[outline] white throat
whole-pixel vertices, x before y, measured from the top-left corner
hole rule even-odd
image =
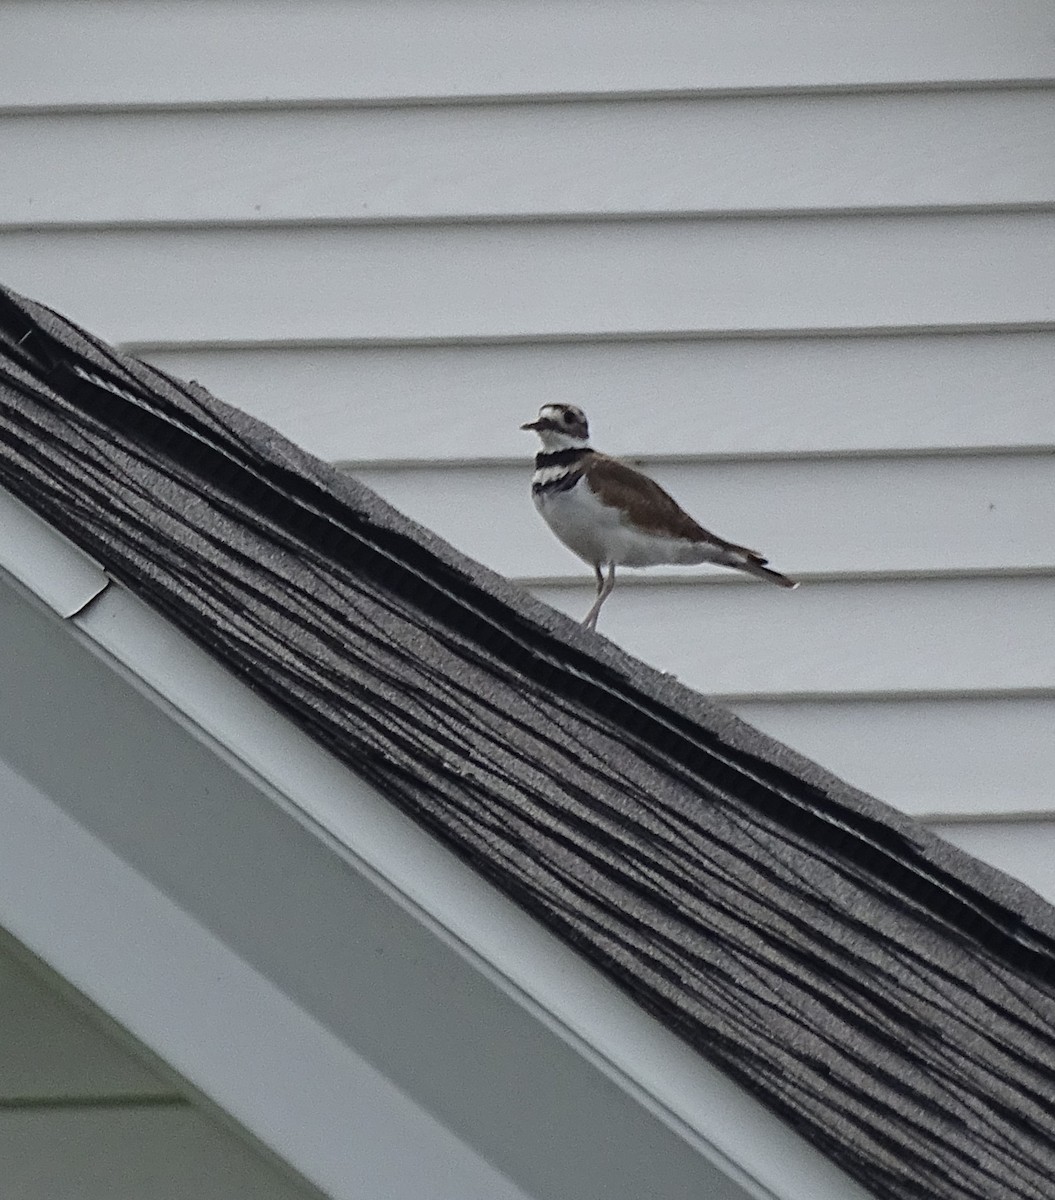
[[[545,429],[536,431],[542,444],[543,451],[547,453],[571,449],[585,449],[589,447],[588,438],[574,436],[560,430]]]

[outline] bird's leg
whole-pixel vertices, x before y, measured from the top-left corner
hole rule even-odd
[[[582,622],[584,628],[595,629],[600,610],[604,602],[613,590],[615,582],[615,562],[609,564],[609,568],[607,578],[603,575],[599,564],[595,564],[595,573],[598,585],[596,598],[592,607]]]
[[[595,574],[597,581],[596,597],[594,603],[585,617],[582,622],[583,627],[589,629],[595,629],[597,617],[602,602],[601,597],[605,581],[600,564],[594,564]]]

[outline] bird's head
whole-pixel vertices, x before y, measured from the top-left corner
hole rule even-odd
[[[569,404],[553,403],[543,405],[536,420],[522,425],[522,429],[537,432],[544,449],[548,451],[587,447],[589,440],[589,430],[586,415],[580,408]]]

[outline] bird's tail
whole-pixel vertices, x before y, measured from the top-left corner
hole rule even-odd
[[[788,589],[793,589],[799,586],[798,582],[767,566],[768,560],[756,552],[742,547],[730,545],[727,549],[725,564]]]
[[[768,580],[782,587],[789,589],[794,589],[798,587],[799,583],[783,574],[752,560],[747,561],[736,565],[742,570],[763,579]]]

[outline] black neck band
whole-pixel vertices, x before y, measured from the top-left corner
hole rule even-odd
[[[551,452],[538,452],[535,458],[535,469],[575,464],[586,454],[592,452],[586,447],[573,447]]]

